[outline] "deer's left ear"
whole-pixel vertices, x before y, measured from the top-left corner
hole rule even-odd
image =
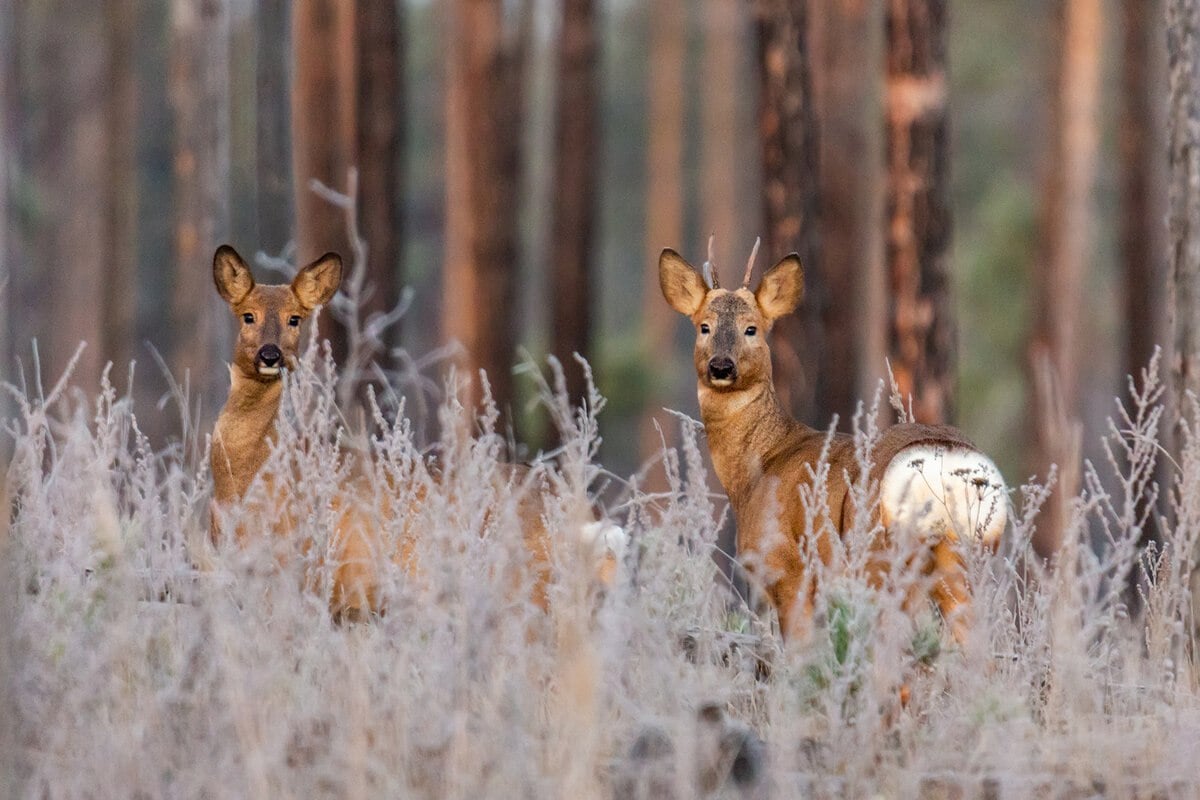
[[[660,287],[665,298],[671,307],[680,313],[690,317],[700,310],[703,305],[708,289],[700,275],[693,267],[674,250],[667,248],[661,254],[659,264]]]
[[[765,273],[755,293],[756,301],[768,321],[772,323],[779,318],[793,312],[802,300],[804,292],[803,269],[798,255],[793,253],[785,257]]]
[[[245,298],[255,287],[255,282],[250,269],[233,247],[226,244],[220,246],[214,254],[213,269],[213,278],[218,292],[222,298],[234,307]]]
[[[342,275],[342,260],[336,253],[327,253],[299,271],[290,286],[305,309],[310,310],[327,303],[334,295],[339,287]]]

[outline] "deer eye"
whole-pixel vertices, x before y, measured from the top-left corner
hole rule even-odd
[[[700,333],[707,336],[710,332],[710,328],[708,324],[702,323],[700,326]]]
[[[749,337],[755,336],[757,332],[757,328],[754,326],[750,326],[745,329],[745,335]]]
[[[300,325],[301,320],[300,316],[296,315],[291,315],[288,320],[288,326],[296,327]]]
[[[254,324],[255,320],[253,313],[244,313],[242,316],[244,324]]]

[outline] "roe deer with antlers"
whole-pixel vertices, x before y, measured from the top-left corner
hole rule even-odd
[[[224,244],[214,254],[213,273],[217,289],[241,323],[231,368],[231,389],[215,426],[210,457],[214,486],[214,505],[210,533],[219,539],[221,512],[243,500],[254,480],[263,480],[273,535],[289,535],[296,526],[290,517],[289,498],[275,476],[259,474],[270,455],[283,388],[281,373],[296,362],[301,324],[318,306],[326,304],[336,293],[342,277],[341,258],[330,252],[299,271],[290,285],[257,285],[249,268],[233,248]],[[331,610],[337,618],[359,619],[382,610],[378,587],[379,558],[390,558],[410,572],[415,572],[414,539],[406,524],[415,516],[416,508],[394,508],[390,497],[375,498],[375,493],[352,482],[333,500],[335,525],[326,559],[320,560],[332,566]],[[544,610],[548,607],[547,586],[550,579],[550,540],[543,518],[543,487],[526,467],[505,464],[495,477],[499,496],[517,494],[515,501],[532,574],[532,602]],[[580,512],[579,542],[597,557],[595,577],[605,586],[613,582],[625,535],[619,527],[597,520],[589,507]],[[383,518],[404,514],[406,531],[399,539],[398,552],[385,553],[372,516],[361,505],[378,501]],[[244,544],[250,533],[239,524],[232,534]],[[414,503],[424,502],[424,487],[418,487]]]
[[[832,543],[818,534],[826,523],[842,537],[853,527],[854,506],[850,490],[861,473],[852,435],[824,433],[794,419],[776,397],[766,335],[778,319],[792,312],[803,297],[803,271],[798,255],[790,254],[765,273],[754,292],[748,288],[758,243],[748,262],[742,286],[732,291],[720,287],[712,270],[711,255],[702,276],[674,250],[664,249],[659,260],[660,286],[669,305],[692,320],[696,330],[694,353],[699,405],[716,475],[727,492],[736,519],[738,557],[764,588],[778,615],[785,638],[804,631],[812,614],[816,587],[806,572],[806,558],[818,557],[827,565],[832,557]],[[962,641],[968,625],[969,591],[961,548],[973,539],[994,550],[1007,523],[1006,485],[994,463],[954,428],[902,422],[884,430],[873,447],[870,478],[879,489],[878,520],[884,532],[871,545],[879,549],[907,545],[920,561],[910,566],[929,577],[928,591],[956,639]],[[812,510],[803,503],[800,486],[811,485],[823,452],[829,462],[826,503]],[[887,572],[888,551],[883,550],[869,575],[878,586]],[[806,556],[805,530],[810,522],[817,533],[814,556]],[[828,508],[829,520],[805,518]]]

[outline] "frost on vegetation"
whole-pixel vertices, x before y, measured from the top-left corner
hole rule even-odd
[[[13,454],[3,480],[11,511],[0,531],[0,783],[18,796],[789,797],[897,796],[1192,796],[1200,789],[1193,757],[1200,749],[1200,707],[1190,581],[1200,537],[1200,404],[1193,398],[1176,463],[1165,459],[1157,359],[1115,413],[1105,439],[1106,464],[1086,465],[1084,488],[1072,503],[1071,529],[1053,570],[1039,563],[1029,548],[1037,511],[1050,490],[1033,482],[1015,493],[1011,527],[999,554],[977,551],[967,558],[975,598],[969,636],[955,644],[930,609],[905,607],[924,577],[901,548],[881,563],[870,512],[877,489],[864,477],[851,486],[856,523],[843,541],[817,512],[800,545],[809,552],[828,544],[830,564],[814,567],[813,623],[796,641],[780,644],[768,613],[731,590],[714,557],[728,505],[705,476],[702,431],[685,419],[679,448],[662,453],[667,486],[656,493],[609,473],[597,462],[603,400],[593,389],[581,408],[566,403],[560,364],[528,369],[559,435],[560,447],[513,474],[495,407],[462,408],[452,377],[428,419],[414,419],[401,399],[384,408],[368,392],[365,413],[344,414],[335,365],[315,346],[287,378],[277,444],[267,468],[286,489],[295,540],[239,548],[207,545],[210,480],[203,436],[155,452],[139,430],[132,403],[105,380],[95,397],[67,387],[7,387],[17,413],[2,422]],[[380,552],[387,614],[366,624],[337,625],[330,619],[319,553],[328,541],[333,505],[353,484],[387,551],[414,542],[416,571]],[[531,572],[516,497],[542,491],[556,574],[545,613],[530,601]],[[626,532],[621,570],[605,592],[591,582],[579,534],[595,507]],[[268,528],[271,498],[263,481],[237,521]],[[859,464],[868,466],[879,402],[856,418]],[[814,468],[804,502],[820,512],[828,463]],[[399,399],[402,387],[384,383],[377,392]]]

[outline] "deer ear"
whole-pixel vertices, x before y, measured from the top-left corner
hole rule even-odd
[[[680,313],[690,317],[701,309],[708,290],[699,273],[674,250],[667,248],[660,254],[659,271],[660,286],[665,299],[672,308]]]
[[[342,275],[342,260],[336,253],[327,253],[299,271],[290,286],[303,306],[308,310],[327,303],[335,294],[340,284]]]
[[[765,273],[755,293],[756,302],[770,323],[794,311],[803,298],[804,290],[803,270],[798,254],[792,253],[781,260]]]
[[[248,266],[233,247],[226,244],[219,247],[214,254],[213,269],[214,282],[221,297],[231,305],[235,305],[245,298],[255,286],[255,281]]]

